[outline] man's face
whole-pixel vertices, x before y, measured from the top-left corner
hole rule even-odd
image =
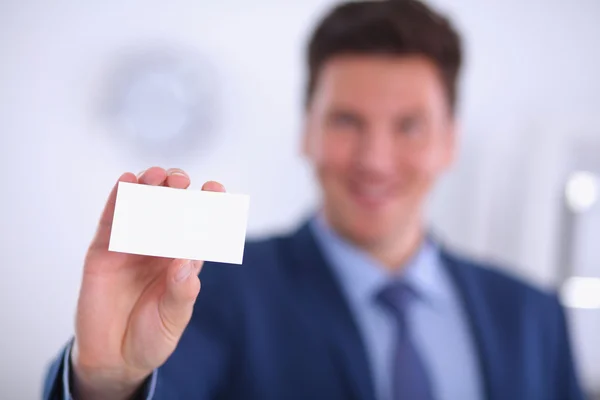
[[[443,84],[436,66],[426,59],[418,56],[358,56],[336,57],[327,62],[321,70],[306,117],[306,128],[304,151],[315,167],[323,193],[323,204],[326,217],[338,232],[360,245],[374,246],[400,236],[404,230],[417,227],[421,224],[422,211],[427,195],[436,179],[452,162],[454,150],[454,123]]]

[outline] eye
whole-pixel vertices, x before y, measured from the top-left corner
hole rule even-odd
[[[329,125],[337,129],[360,129],[362,124],[359,118],[355,115],[350,113],[344,112],[336,112],[331,115],[329,119]]]

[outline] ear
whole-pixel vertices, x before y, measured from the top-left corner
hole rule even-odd
[[[310,133],[310,123],[308,113],[304,115],[302,126],[302,135],[301,152],[304,157],[311,159],[312,157],[312,139]]]
[[[457,157],[458,147],[458,136],[460,128],[459,127],[459,121],[453,116],[449,124],[448,129],[446,137],[445,149],[444,166],[446,169],[450,168],[455,161]]]

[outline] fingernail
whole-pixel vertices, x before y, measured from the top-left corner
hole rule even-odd
[[[187,177],[187,175],[181,171],[177,170],[173,170],[175,171],[169,171],[168,174],[169,176],[176,175]]]
[[[186,261],[180,268],[177,273],[175,277],[176,282],[181,282],[185,280],[189,277],[193,270],[194,265],[192,261]]]

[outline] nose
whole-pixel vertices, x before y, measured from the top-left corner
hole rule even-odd
[[[393,136],[388,130],[379,128],[366,131],[362,134],[356,150],[356,159],[359,170],[365,173],[381,175],[389,174],[393,169],[395,162]]]

